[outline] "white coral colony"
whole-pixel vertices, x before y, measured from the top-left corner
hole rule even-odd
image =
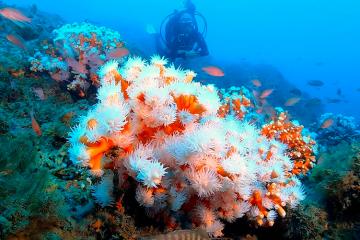
[[[128,177],[134,178],[138,183],[135,197],[139,204],[144,207],[149,215],[163,214],[170,221],[176,220],[180,213],[189,213],[192,223],[207,230],[212,236],[221,236],[224,221],[230,222],[245,215],[260,225],[273,225],[277,216],[286,216],[285,207],[295,207],[304,197],[302,186],[296,175],[292,173],[294,165],[287,152],[289,146],[275,139],[270,139],[263,135],[260,129],[239,118],[230,111],[226,115],[218,113],[223,106],[217,90],[214,86],[206,86],[193,81],[194,72],[177,69],[173,66],[167,67],[167,59],[156,56],[148,63],[139,58],[129,58],[122,68],[118,70],[118,63],[113,61],[104,65],[100,71],[101,85],[98,91],[98,103],[80,120],[79,124],[70,135],[70,155],[73,162],[90,168],[92,173],[101,177],[106,161],[113,161],[120,175],[120,183],[124,183]],[[107,159],[106,154],[113,148],[121,149],[117,155]]]

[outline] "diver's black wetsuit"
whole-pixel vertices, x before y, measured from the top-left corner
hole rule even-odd
[[[209,54],[207,46],[203,37],[201,33],[199,33],[197,24],[193,12],[186,10],[174,13],[174,15],[169,21],[166,26],[166,39],[168,51],[166,55],[169,59],[182,58],[187,58],[187,53],[192,52],[196,54],[196,56],[205,56]],[[186,23],[182,23],[181,19],[185,14],[192,19],[191,21]]]

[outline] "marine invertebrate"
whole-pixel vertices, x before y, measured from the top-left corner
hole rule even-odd
[[[99,67],[106,61],[113,59],[118,59],[128,54],[128,50],[124,47],[124,43],[121,39],[119,33],[111,29],[103,27],[99,27],[91,24],[83,22],[79,23],[66,24],[59,28],[54,30],[52,42],[46,41],[42,42],[42,49],[38,49],[33,56],[28,59],[31,65],[30,70],[34,72],[47,72],[53,79],[66,85],[68,90],[75,93],[81,97],[85,97],[90,86],[99,86],[99,77],[97,73]]]
[[[145,209],[149,216],[162,215],[171,227],[180,215],[188,215],[190,221],[215,236],[221,236],[224,225],[223,220],[231,222],[245,215],[260,225],[273,225],[277,216],[285,217],[287,207],[294,208],[304,197],[303,188],[297,175],[304,174],[314,160],[312,152],[313,141],[302,136],[302,127],[287,120],[285,113],[280,113],[279,120],[259,128],[247,121],[245,117],[247,107],[253,106],[249,98],[243,94],[231,94],[225,99],[221,99],[218,91],[214,85],[203,85],[195,81],[193,72],[166,66],[167,61],[159,57],[153,57],[150,63],[138,58],[130,58],[120,69],[115,61],[105,64],[99,72],[101,77],[98,93],[98,102],[85,116],[80,118],[79,123],[70,134],[70,157],[74,163],[89,167],[94,175],[101,176],[108,160],[119,172],[120,187],[130,177],[137,181],[136,199]],[[115,149],[116,155],[106,156]],[[223,112],[224,104],[230,109]]]
[[[315,141],[314,141],[308,136],[304,138],[302,135],[302,131],[303,127],[296,122],[290,122],[284,112],[280,112],[275,120],[270,123],[263,126],[262,130],[262,134],[271,139],[275,139],[280,141],[288,146],[288,153],[290,157],[294,160],[294,166],[291,173],[297,174],[301,172],[305,173],[312,168],[315,161],[315,157],[313,153],[313,149],[312,146],[315,145]]]

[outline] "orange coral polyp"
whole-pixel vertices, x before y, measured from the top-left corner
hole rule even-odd
[[[165,84],[168,85],[172,83],[175,79],[175,77],[165,77]]]
[[[275,119],[274,119],[273,123],[263,126],[263,127],[260,133],[270,139],[275,139],[287,145],[289,149],[288,152],[289,157],[294,161],[294,166],[291,173],[296,175],[301,174],[306,174],[313,164],[311,163],[315,161],[315,157],[313,153],[312,146],[316,143],[311,139],[307,144],[303,139],[301,133],[304,126],[299,126],[295,125],[287,119],[287,115],[283,112]]]
[[[284,209],[280,205],[276,204],[275,203],[275,208],[280,216],[283,217],[287,216],[286,215],[286,213]]]
[[[96,128],[98,124],[97,120],[93,118],[93,119],[88,120],[87,124],[87,128],[91,130],[91,129],[95,129]]]
[[[89,166],[93,171],[97,171],[102,169],[102,161],[101,161],[104,154],[111,149],[114,145],[112,141],[106,138],[101,138],[100,140],[94,143],[90,143],[86,144],[87,146],[87,154],[88,154],[90,158],[89,162]]]
[[[174,97],[174,100],[179,110],[187,110],[192,114],[201,114],[207,110],[199,103],[198,102],[196,96],[192,95],[181,95],[177,97]]]
[[[102,160],[103,154],[100,154],[96,155],[91,158],[90,157],[89,166],[91,169],[91,170],[96,171],[102,170]]]
[[[227,116],[230,111],[230,105],[231,104],[228,103],[224,104],[219,108],[217,113],[218,117],[223,118]]]
[[[164,65],[160,64],[154,64],[155,66],[159,68],[160,71],[159,74],[160,77],[163,77],[165,72],[165,68]],[[167,82],[166,82],[167,84],[169,83]]]
[[[185,128],[182,123],[178,120],[176,120],[176,121],[168,125],[163,127],[164,132],[168,135],[170,135],[176,132],[180,133],[181,132],[185,129]]]
[[[255,190],[253,193],[252,197],[250,199],[250,203],[255,206],[257,206],[261,214],[265,215],[265,216],[267,215],[267,211],[265,207],[264,207],[262,203],[262,199],[261,192],[259,190]]]
[[[127,94],[127,89],[129,86],[130,85],[126,80],[122,79],[121,80],[121,90],[124,96],[124,97],[126,100],[129,99],[128,92]]]
[[[145,143],[143,144],[150,142],[153,138],[154,137],[156,132],[157,132],[158,128],[152,128],[145,126],[144,126],[141,132],[137,134],[137,138],[138,138],[140,142]]]
[[[113,146],[113,142],[109,139],[105,138],[101,138],[100,140],[95,143],[91,144],[88,145],[87,153],[89,154],[90,158],[91,158],[99,154],[104,153],[111,149]]]
[[[235,148],[237,147],[231,146],[229,150],[227,151],[226,156],[228,158],[234,153],[238,150]]]
[[[220,176],[224,177],[228,177],[228,178],[232,179],[231,174],[227,172],[220,166],[217,167],[217,172]]]
[[[190,74],[188,74],[187,76],[186,74],[185,81],[187,83],[189,83],[193,81],[194,76]]]

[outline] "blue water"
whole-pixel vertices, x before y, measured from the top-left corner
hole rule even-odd
[[[303,91],[323,100],[330,98],[340,98],[335,94],[340,87],[342,93],[342,102],[337,104],[326,104],[326,111],[350,115],[360,118],[358,107],[360,100],[360,70],[360,1],[354,0],[291,0],[277,0],[273,1],[261,0],[234,0],[220,1],[210,0],[204,1],[194,0],[197,10],[205,16],[208,24],[208,33],[206,39],[212,59],[218,62],[238,63],[242,58],[253,64],[263,63],[272,65],[280,71],[287,80]],[[174,10],[182,8],[182,1],[176,0],[168,1],[162,0],[146,1],[148,0],[127,1],[105,0],[101,1],[93,0],[82,1],[70,0],[53,1],[41,0],[13,0],[4,2],[26,6],[35,3],[40,10],[58,14],[69,22],[87,20],[91,22],[115,28],[121,33],[124,39],[146,52],[153,51],[153,40],[145,30],[147,24],[153,24],[157,30],[163,18]],[[307,81],[312,79],[321,80],[326,84],[322,87],[316,88],[308,85]]]

